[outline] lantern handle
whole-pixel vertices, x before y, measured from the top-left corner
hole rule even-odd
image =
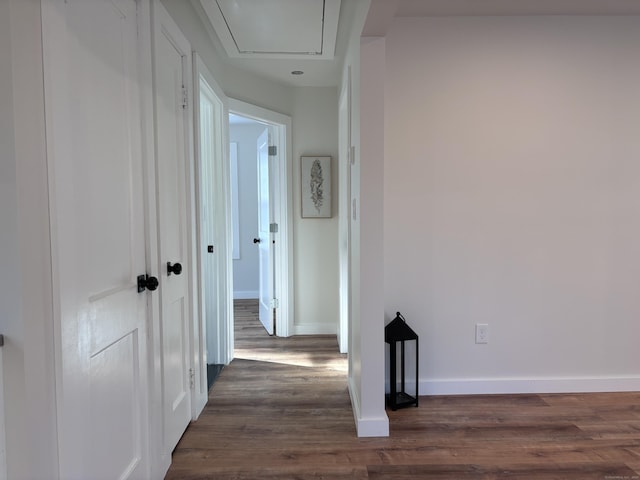
[[[396,312],[397,317],[401,319],[405,324],[406,322],[406,321],[402,314],[400,312]]]

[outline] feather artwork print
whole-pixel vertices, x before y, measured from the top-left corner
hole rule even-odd
[[[313,163],[311,168],[310,177],[310,185],[311,199],[318,213],[320,213],[322,206],[324,202],[323,189],[323,184],[324,182],[322,166],[319,160],[317,158]]]
[[[328,156],[301,156],[300,194],[301,206],[301,214],[302,218],[330,218],[332,206],[332,182],[331,163],[332,157]]]

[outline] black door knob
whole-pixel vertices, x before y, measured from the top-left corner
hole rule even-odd
[[[146,284],[146,288],[151,291],[155,291],[158,288],[159,284],[157,277],[152,276],[147,278]]]
[[[153,291],[157,289],[159,285],[158,279],[155,276],[141,275],[137,277],[137,286],[138,294],[146,289]]]
[[[180,275],[182,271],[182,267],[180,263],[176,263],[172,265],[171,262],[167,262],[167,273],[169,277],[173,272],[176,275]]]
[[[253,241],[254,244],[257,244],[261,242],[262,241],[258,238],[254,238]]]

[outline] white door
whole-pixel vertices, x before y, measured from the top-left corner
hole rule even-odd
[[[214,142],[216,118],[216,106],[212,91],[204,78],[200,78],[199,111],[199,123],[197,127],[199,139],[199,178],[200,220],[199,224],[200,242],[200,252],[202,275],[201,281],[203,294],[202,318],[207,330],[207,364],[221,364],[217,360],[219,356],[217,340],[218,336],[218,297],[217,293],[218,285],[216,277],[217,270],[216,239],[216,226],[222,220],[217,216],[214,187],[216,180],[214,171],[215,167],[216,146]]]
[[[154,68],[157,148],[156,152],[159,278],[160,282],[160,360],[163,420],[163,454],[173,450],[191,419],[191,367],[189,356],[191,306],[189,292],[189,260],[187,204],[188,200],[186,171],[189,152],[188,136],[189,114],[186,98],[186,90],[190,68],[190,46],[160,3],[156,2],[154,34]]]
[[[269,133],[267,127],[257,140],[258,166],[258,236],[259,260],[259,318],[264,327],[270,335],[274,335],[274,309],[272,303],[274,296],[274,271],[272,235],[270,231],[271,217],[271,178],[269,155]]]
[[[136,0],[45,0],[42,4],[47,143],[50,183],[52,247],[57,339],[57,377],[60,472],[61,478],[84,479],[119,479],[148,478],[148,417],[146,342],[146,307],[149,291],[137,292],[136,277],[145,273],[145,243],[143,200],[141,114],[139,92],[139,73]]]
[[[193,97],[200,110],[196,117],[198,124],[195,129],[198,136],[197,164],[199,165],[199,192],[200,228],[199,264],[201,268],[202,313],[201,318],[206,327],[207,364],[229,364],[233,357],[233,303],[230,297],[232,278],[230,273],[232,257],[231,246],[236,240],[230,241],[231,219],[226,211],[231,203],[231,196],[228,173],[225,163],[229,141],[224,125],[228,115],[225,111],[225,96],[208,69],[196,53],[194,57],[196,76],[194,85],[198,85],[200,91]],[[205,378],[205,401],[207,400],[207,383]]]

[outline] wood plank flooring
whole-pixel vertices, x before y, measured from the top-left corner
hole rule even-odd
[[[286,339],[269,337],[257,320],[257,304],[249,300],[236,303],[236,359],[223,370],[210,392],[209,401],[199,420],[191,424],[175,450],[167,479],[374,479],[485,480],[489,479],[532,480],[640,480],[640,393],[545,395],[456,396],[420,397],[420,407],[388,412],[391,434],[389,438],[357,439],[347,386],[347,359],[338,353],[336,336],[293,337]]]

